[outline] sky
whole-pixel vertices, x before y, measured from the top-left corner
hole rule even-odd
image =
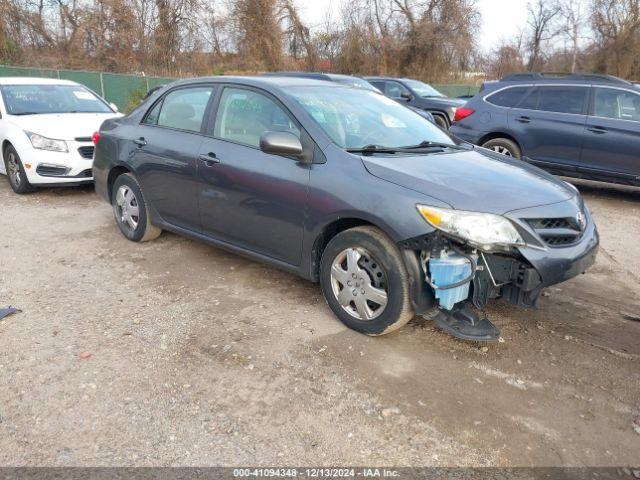
[[[502,39],[508,39],[516,35],[521,27],[525,24],[527,16],[527,5],[530,0],[477,0],[477,5],[482,17],[482,26],[478,45],[486,52],[490,51],[499,44]],[[333,18],[337,18],[342,2],[347,0],[297,0],[301,8],[301,16],[310,26],[320,25],[324,20],[327,12],[331,12]]]

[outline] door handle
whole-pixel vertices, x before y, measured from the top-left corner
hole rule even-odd
[[[142,147],[147,145],[147,143],[143,136],[138,139],[134,139],[133,142],[135,144],[139,147]]]
[[[603,127],[597,126],[593,126],[595,127],[588,127],[587,130],[593,133],[598,134],[603,134],[607,133],[607,129]]]
[[[200,154],[199,157],[200,160],[205,163],[206,166],[211,167],[218,163],[220,163],[220,159],[218,159],[215,153],[211,152],[210,152],[206,154]]]
[[[521,123],[530,123],[531,121],[530,117],[525,116],[521,116],[521,117],[516,118],[516,122],[517,121]]]

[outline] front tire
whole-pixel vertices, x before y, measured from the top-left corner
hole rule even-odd
[[[484,143],[482,147],[504,155],[513,157],[517,159],[521,159],[522,155],[521,151],[518,145],[513,141],[509,139],[505,138],[494,138]]]
[[[29,182],[21,160],[16,150],[12,145],[8,145],[4,152],[4,159],[6,175],[10,185],[14,192],[18,194],[25,194],[33,191],[34,187]]]
[[[112,205],[115,219],[118,226],[123,235],[130,240],[136,242],[144,242],[152,240],[156,238],[161,234],[162,230],[152,224],[150,219],[149,210],[139,185],[134,176],[130,174],[123,174],[116,178],[112,188]]]
[[[380,335],[389,333],[400,328],[412,319],[414,315],[409,296],[409,284],[408,273],[396,245],[379,229],[368,225],[347,230],[335,236],[326,247],[322,256],[320,268],[320,283],[325,299],[336,316],[348,327],[361,333],[369,335]]]

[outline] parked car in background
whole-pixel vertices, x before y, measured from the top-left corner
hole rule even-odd
[[[530,165],[468,144],[457,144],[446,132],[381,94],[325,81],[272,76],[268,77],[214,77],[174,82],[150,97],[126,117],[104,121],[99,133],[94,164],[96,192],[112,205],[116,223],[125,237],[136,242],[155,239],[165,229],[246,255],[319,282],[329,306],[341,321],[359,332],[375,335],[391,332],[408,322],[416,313],[437,312],[436,321],[444,330],[463,338],[479,340],[497,339],[497,329],[486,320],[480,320],[469,306],[484,308],[491,299],[500,297],[522,306],[534,307],[542,289],[584,272],[594,262],[599,240],[594,222],[577,189]]]
[[[300,78],[304,78],[329,81],[353,87],[375,91],[381,94],[380,90],[367,81],[359,77],[349,75],[328,73],[293,71],[288,72],[272,72],[264,73],[263,76],[291,77]]]
[[[433,116],[437,125],[444,129],[448,129],[453,121],[457,108],[465,104],[465,100],[448,98],[428,84],[417,80],[403,78],[381,77],[363,77],[368,81],[383,92],[387,96],[399,102],[418,109],[430,112]]]
[[[72,81],[51,79],[6,77],[0,79],[0,140],[3,160],[0,165],[0,173],[7,175],[11,187],[17,193],[25,193],[38,186],[70,185],[92,182],[93,147],[92,136],[104,120],[118,116],[115,105],[111,105],[87,88]]]
[[[584,74],[563,75],[535,73],[509,75],[500,81],[486,84],[484,89],[457,112],[451,132],[462,139],[506,155],[524,159],[555,174],[625,184],[640,185],[640,87],[619,78],[604,75]]]
[[[271,72],[263,74],[266,76],[274,76],[287,77],[304,78],[330,81],[357,88],[373,91],[382,94],[380,90],[367,81],[362,78],[348,75],[338,74],[329,74],[310,72]],[[401,103],[424,118],[435,124],[436,122],[434,117],[430,112],[408,105],[403,101]]]

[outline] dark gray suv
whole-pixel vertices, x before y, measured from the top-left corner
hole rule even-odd
[[[466,100],[448,98],[430,85],[418,80],[405,78],[383,77],[364,77],[369,83],[373,85],[389,97],[408,106],[429,112],[434,117],[436,124],[445,130],[449,128],[454,118],[457,108],[465,104]]]
[[[457,110],[451,133],[462,139],[506,155],[524,159],[555,174],[640,186],[640,87],[624,80],[612,76],[578,74],[562,76],[532,73],[510,75],[499,82],[492,82],[462,108]]]
[[[118,227],[126,238],[137,242],[151,240],[167,229],[280,267],[319,284],[330,307],[343,323],[362,333],[377,335],[398,329],[415,315],[430,312],[440,327],[459,337],[480,340],[496,339],[498,333],[488,320],[478,318],[471,306],[484,310],[490,300],[500,298],[525,307],[533,307],[543,288],[582,273],[593,264],[598,246],[596,225],[576,189],[537,168],[493,152],[454,142],[446,133],[411,110],[382,95],[325,81],[277,77],[212,77],[176,82],[155,92],[126,117],[106,121],[94,138],[96,145],[93,171],[96,191],[111,204]]]

